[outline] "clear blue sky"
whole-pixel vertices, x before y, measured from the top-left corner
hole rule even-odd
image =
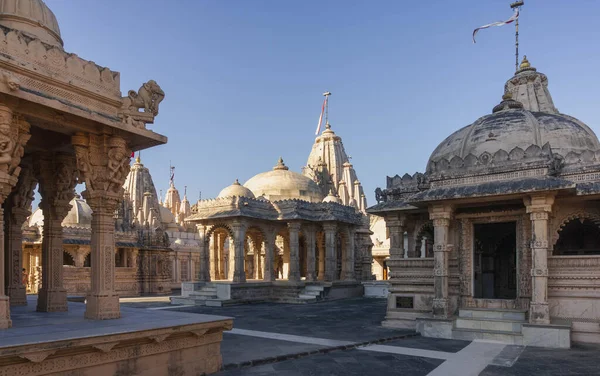
[[[475,46],[470,39],[474,27],[511,17],[510,1],[361,1],[339,0],[320,1],[242,0],[44,0],[58,18],[66,50],[120,72],[122,93],[154,78],[167,94],[152,129],[169,137],[168,144],[142,152],[142,161],[152,172],[157,189],[167,189],[169,160],[176,166],[175,184],[182,193],[185,184],[193,202],[201,189],[203,198],[213,197],[236,178],[243,182],[257,173],[269,170],[281,155],[290,169],[300,172],[310,152],[324,90],[331,90],[330,123],[341,137],[364,186],[369,205],[374,204],[374,188],[385,185],[385,176],[423,171],[430,153],[448,134],[486,114],[501,100],[504,82],[514,74],[514,29],[512,25],[481,31]],[[599,20],[600,1],[527,0],[521,14],[521,50],[536,68],[548,75],[551,92],[559,111],[577,117],[600,133],[600,74]]]

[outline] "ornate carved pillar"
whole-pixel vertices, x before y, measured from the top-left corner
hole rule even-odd
[[[129,263],[130,267],[135,268],[137,268],[138,264],[138,262],[137,264],[139,250],[134,248],[130,250],[130,259]]]
[[[299,250],[299,234],[301,226],[300,222],[289,222],[288,225],[289,236],[290,252],[290,261],[288,279],[290,281],[300,281],[300,273]]]
[[[1,206],[17,183],[19,175],[21,170],[19,166],[24,153],[24,147],[30,137],[29,131],[30,127],[28,123],[19,118],[16,114],[13,114],[12,109],[4,104],[0,104],[0,204]],[[5,295],[5,250],[4,227],[4,210],[0,205],[0,248],[0,329],[10,328],[12,324],[10,317],[10,308],[9,297]]]
[[[306,281],[316,281],[316,273],[315,269],[316,265],[316,229],[314,225],[304,225],[303,230],[306,247]]]
[[[529,322],[535,324],[550,324],[550,319],[548,301],[547,285],[548,281],[548,268],[547,264],[549,243],[549,233],[548,224],[549,216],[552,212],[552,206],[554,202],[554,195],[533,195],[524,200],[527,211],[530,215],[532,223],[532,237],[531,241],[532,263],[531,275],[532,277],[532,298],[530,303]]]
[[[63,286],[63,251],[62,222],[71,208],[70,202],[74,196],[74,189],[77,179],[76,159],[72,154],[52,153],[44,153],[35,160],[36,172],[39,179],[41,199],[40,206],[44,215],[42,249],[42,285],[38,295],[37,310],[41,312],[48,312],[67,311],[67,295],[66,290]]]
[[[324,232],[319,232],[316,237],[318,242],[316,243],[318,252],[318,280],[323,281],[325,278],[325,236]]]
[[[34,176],[31,166],[27,166],[22,168],[17,185],[9,197],[5,204],[7,210],[5,211],[7,235],[6,244],[7,253],[6,257],[7,265],[7,292],[11,306],[18,306],[27,305],[26,292],[26,285],[23,284],[23,278],[22,269],[25,268],[22,258],[23,251],[22,236],[22,226],[26,219],[31,214],[30,209],[31,203],[34,197],[34,191],[37,181]]]
[[[241,221],[234,221],[231,226],[233,233],[233,240],[234,248],[233,253],[230,249],[230,258],[232,253],[234,254],[233,261],[234,266],[230,264],[230,269],[233,266],[233,282],[246,282],[245,267],[245,259],[244,261],[245,254],[244,249],[246,234],[246,224]]]
[[[72,142],[76,155],[80,181],[85,183],[87,189],[81,194],[93,211],[91,227],[91,290],[87,295],[85,317],[89,319],[115,319],[120,317],[119,299],[115,289],[115,260],[114,255],[115,241],[114,237],[115,225],[114,212],[123,196],[123,185],[130,168],[130,158],[131,152],[124,139],[116,136],[76,133],[72,138]]]
[[[337,227],[335,223],[328,223],[323,223],[323,228],[325,235],[325,267],[324,280],[329,282],[333,281],[335,277],[336,267],[336,231]]]
[[[404,258],[404,243],[405,221],[405,217],[396,215],[392,216],[385,217],[386,226],[388,229],[390,241],[390,259],[394,260],[398,260]]]
[[[264,268],[263,279],[266,281],[274,281],[276,278],[274,266],[274,253],[276,237],[276,232],[275,227],[269,226],[265,228],[265,237],[264,241],[265,247],[265,255]]]
[[[226,279],[226,275],[225,270],[226,262],[225,247],[226,235],[222,233],[218,233],[217,235],[218,239],[219,253],[218,252],[219,258],[219,279]]]
[[[218,250],[217,245],[215,241],[215,234],[213,233],[208,240],[209,262],[209,276],[211,280],[215,280],[217,276],[217,268],[218,260],[216,254]]]
[[[449,309],[448,288],[449,262],[449,255],[453,247],[449,242],[449,228],[453,212],[451,207],[442,205],[436,205],[430,208],[430,217],[433,221],[434,231],[434,287],[433,314],[435,318],[448,318],[450,315]]]
[[[346,230],[346,236],[344,248],[344,255],[342,275],[344,280],[355,280],[355,229],[348,227]]]
[[[207,226],[201,224],[197,224],[196,226],[198,233],[198,240],[200,248],[200,268],[198,278],[199,281],[204,281],[209,282],[211,277],[210,270],[211,262],[209,252],[210,245],[206,235]]]

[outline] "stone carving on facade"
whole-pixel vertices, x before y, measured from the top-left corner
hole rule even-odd
[[[20,82],[18,78],[16,76],[9,72],[4,72],[3,75],[4,80],[10,91],[16,91],[20,89]]]
[[[159,112],[159,105],[165,97],[165,93],[154,80],[150,80],[143,84],[138,91],[130,90],[127,97],[122,98],[123,104],[119,115],[123,122],[134,127],[145,129],[145,123],[152,123]]]

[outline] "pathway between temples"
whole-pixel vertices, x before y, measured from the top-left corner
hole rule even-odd
[[[511,366],[516,361],[522,350],[523,346],[508,346],[504,344],[487,341],[474,341],[456,353],[423,349],[394,345],[364,344],[347,341],[302,336],[234,328],[225,334],[230,335],[240,335],[274,340],[329,347],[327,351],[304,352],[296,354],[288,354],[289,359],[296,359],[307,356],[339,350],[341,351],[353,349],[364,351],[402,355],[416,357],[444,360],[445,361],[427,375],[434,376],[478,376],[488,365]],[[232,369],[246,366],[259,365],[282,359],[263,358],[265,359],[256,359],[251,362],[246,361],[238,364],[226,364],[225,369]],[[260,370],[251,373],[264,374]],[[403,334],[402,338],[408,337]],[[506,349],[511,351],[502,351]]]

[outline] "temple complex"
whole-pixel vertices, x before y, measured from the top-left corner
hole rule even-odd
[[[371,279],[371,242],[364,192],[339,136],[335,134],[328,122],[325,129],[316,139],[302,174],[290,171],[281,158],[271,170],[256,175],[242,185],[237,181],[222,190],[216,198],[199,201],[192,215],[184,220],[196,226],[199,235],[201,259],[199,276],[200,282],[184,284],[181,298],[172,298],[173,303],[220,305],[233,302],[272,301],[298,303],[362,295],[362,281]]]
[[[0,374],[115,374],[122,366],[144,369],[145,374],[206,373],[217,371],[221,365],[220,348],[222,331],[232,327],[231,319],[213,316],[159,313],[150,316],[139,310],[128,311],[122,318],[119,291],[156,292],[170,288],[171,261],[166,253],[170,240],[177,237],[183,227],[179,223],[172,227],[155,204],[156,194],[139,160],[130,171],[132,152],[166,143],[167,138],[146,127],[154,122],[165,94],[153,79],[122,97],[119,73],[64,50],[58,23],[52,11],[40,0],[0,0],[0,198],[3,235],[0,248],[0,328],[3,340],[0,344]],[[29,258],[24,263],[30,267],[32,258],[41,272],[37,285],[37,298],[27,297],[22,271],[24,254]],[[115,267],[116,262],[126,269],[142,268],[145,274],[133,282]],[[40,209],[30,217],[24,232],[36,185],[41,196]],[[67,287],[85,295],[85,304],[67,302]],[[75,196],[76,184],[84,184],[83,199]],[[75,268],[66,272],[65,260]],[[184,363],[173,360],[184,357]]]
[[[548,88],[548,78],[533,67],[525,57],[515,75],[506,82],[501,102],[488,114],[447,137],[432,153],[424,173],[388,177],[386,189],[376,189],[377,204],[367,211],[384,218],[390,237],[390,292],[385,326],[417,329],[423,336],[462,339],[489,339],[515,344],[569,348],[571,341],[600,342],[600,288],[597,283],[600,267],[600,230],[598,226],[600,183],[600,142],[590,127],[573,117],[560,113],[555,106]]]
[[[169,189],[164,202],[158,198],[150,171],[142,164],[139,155],[132,166],[124,184],[124,195],[116,213],[115,224],[115,256],[116,290],[120,296],[134,296],[146,294],[171,294],[173,289],[179,289],[182,281],[192,281],[199,267],[199,248],[195,229],[185,225],[184,219],[191,214],[191,207],[186,195],[181,200],[172,180],[169,184]],[[63,265],[64,287],[69,295],[84,295],[90,289],[91,235],[92,210],[85,200],[76,194],[70,203],[72,207],[62,221],[63,245]],[[42,273],[41,261],[43,237],[43,210],[38,207],[26,221],[23,230],[23,253],[22,258],[26,276],[25,287],[28,293],[36,294],[41,287]]]

